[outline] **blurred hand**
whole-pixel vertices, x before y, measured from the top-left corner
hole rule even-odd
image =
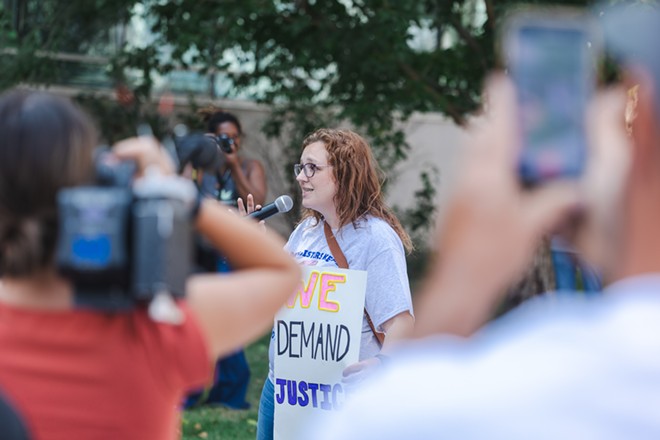
[[[152,168],[158,169],[162,173],[166,175],[170,175],[175,173],[175,167],[171,158],[165,149],[161,147],[159,143],[155,138],[148,136],[142,136],[127,139],[119,142],[113,146],[112,154],[123,160],[134,160],[137,165],[137,177],[141,177],[147,169]]]
[[[233,152],[229,153],[223,151],[224,157],[225,155],[226,164],[233,169],[241,168],[240,167],[240,160],[239,156],[237,152],[237,147],[235,143],[231,145],[232,151]]]
[[[471,138],[467,147],[465,164],[439,230],[437,241],[439,257],[431,268],[419,301],[416,333],[420,336],[438,332],[469,335],[485,322],[504,291],[527,266],[542,235],[552,230],[578,206],[579,197],[576,182],[551,182],[533,190],[523,190],[519,183],[516,168],[520,145],[517,133],[515,96],[512,83],[500,74],[488,82],[486,92],[489,103],[489,113],[471,129]]]
[[[345,368],[342,373],[342,382],[345,386],[347,388],[358,386],[369,374],[373,373],[375,368],[382,366],[380,358],[373,357],[352,364]]]
[[[446,264],[451,263],[475,271],[474,275],[482,276],[487,273],[492,288],[504,288],[528,263],[542,235],[552,230],[570,211],[578,206],[579,196],[575,182],[551,182],[532,190],[523,190],[519,183],[516,169],[520,145],[517,137],[515,96],[512,84],[505,78],[500,76],[492,79],[486,88],[492,110],[484,124],[475,130],[468,150],[465,170],[461,176],[451,203],[440,235],[439,245]]]

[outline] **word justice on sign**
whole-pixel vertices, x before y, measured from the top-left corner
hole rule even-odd
[[[309,405],[314,408],[320,408],[324,410],[340,410],[343,404],[345,391],[339,383],[332,384],[316,383],[278,378],[275,383],[276,391],[275,395],[276,401],[280,405],[286,402],[292,406],[297,406],[305,407]]]
[[[312,302],[315,293],[318,289],[318,309],[322,311],[333,312],[337,313],[340,309],[340,302],[329,299],[328,295],[336,290],[337,284],[341,284],[346,282],[346,276],[343,274],[313,271],[305,284],[304,279],[294,296],[290,297],[287,303],[287,308],[295,308],[298,298],[300,298],[300,306],[305,309],[309,308]]]

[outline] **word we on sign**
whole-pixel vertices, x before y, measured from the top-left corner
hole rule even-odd
[[[328,295],[337,290],[337,284],[344,284],[346,281],[346,276],[342,274],[327,272],[312,271],[306,283],[303,281],[295,295],[290,298],[287,303],[287,307],[294,308],[297,304],[299,299],[300,306],[305,309],[310,307],[316,292],[318,300],[318,310],[329,312],[339,312],[340,308],[340,303],[336,300],[329,299]]]

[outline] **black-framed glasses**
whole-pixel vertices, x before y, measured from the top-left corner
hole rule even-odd
[[[297,177],[302,170],[307,178],[312,178],[318,169],[329,168],[332,166],[328,165],[318,165],[311,163],[307,163],[305,164],[294,164],[294,176]]]

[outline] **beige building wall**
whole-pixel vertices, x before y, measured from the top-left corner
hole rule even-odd
[[[425,170],[436,169],[438,173],[435,185],[437,191],[436,198],[436,206],[442,208],[450,194],[452,183],[455,177],[462,147],[466,139],[465,129],[456,125],[453,121],[438,113],[415,114],[405,123],[404,130],[407,141],[411,147],[408,158],[398,166],[392,178],[396,180],[390,187],[387,200],[393,205],[405,208],[412,206],[414,193],[421,188],[420,173]]]

